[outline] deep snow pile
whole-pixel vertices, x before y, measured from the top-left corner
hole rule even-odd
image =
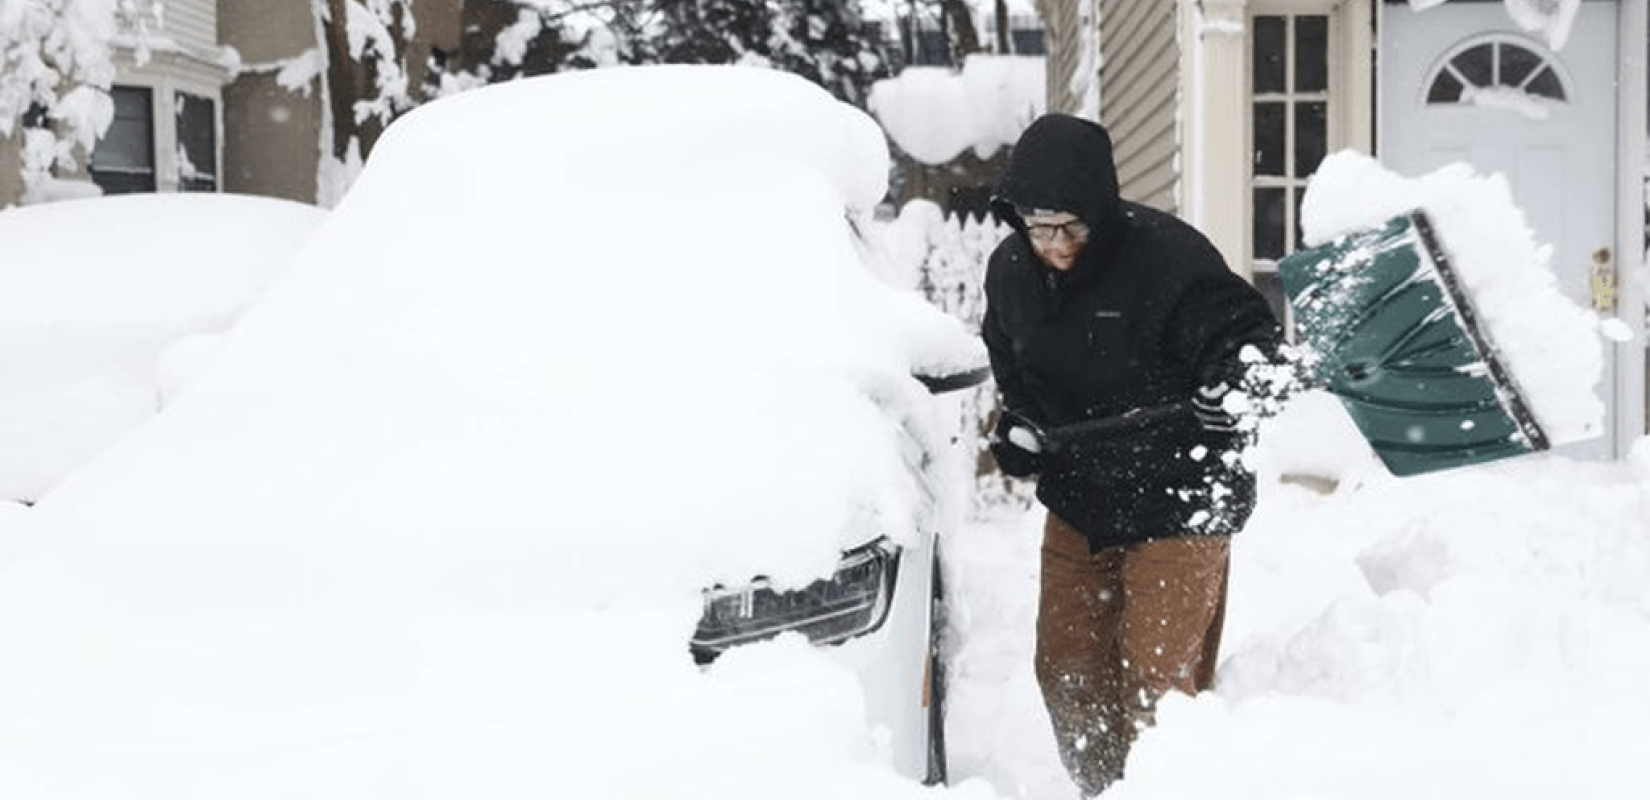
[[[1609,466],[1543,456],[1405,481],[1381,480],[1327,499],[1295,487],[1274,486],[1235,552],[1233,601],[1219,690],[1213,697],[1165,704],[1158,729],[1146,736],[1133,760],[1124,799],[1219,794],[1225,797],[1640,797],[1650,793],[1650,698],[1640,679],[1650,667],[1650,527],[1643,510],[1650,497],[1650,445],[1641,442],[1629,462]],[[1193,751],[1202,755],[1194,772],[1178,767]]]
[[[0,211],[0,388],[0,500],[33,500],[92,456],[155,415],[165,387],[162,371],[174,363],[178,343],[223,331],[271,279],[325,216],[320,209],[291,202],[231,195],[176,194],[96,198]]]
[[[1650,797],[1650,694],[1641,685],[1650,661],[1650,441],[1645,440],[1623,464],[1590,464],[1541,455],[1411,479],[1390,479],[1375,466],[1328,496],[1272,479],[1263,484],[1261,505],[1248,529],[1236,540],[1229,614],[1217,690],[1196,698],[1170,697],[1130,758],[1127,779],[1106,796],[1132,800],[1215,797],[1249,800],[1295,797],[1363,799],[1492,797],[1520,800]],[[961,647],[953,666],[953,772],[987,779],[1004,792],[1019,797],[1076,797],[1052,754],[1052,741],[1029,666],[1041,511],[984,523],[951,543],[957,564]]]

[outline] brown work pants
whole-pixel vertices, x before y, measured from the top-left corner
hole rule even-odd
[[[1226,537],[1173,537],[1091,553],[1083,535],[1051,513],[1045,527],[1035,666],[1064,765],[1086,797],[1092,797],[1122,777],[1124,762],[1139,729],[1150,724],[1156,700],[1172,689],[1193,695],[1212,686],[1225,610],[1230,544]]]

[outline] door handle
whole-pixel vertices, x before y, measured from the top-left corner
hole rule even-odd
[[[1592,308],[1599,313],[1613,314],[1617,307],[1619,292],[1616,267],[1612,249],[1608,247],[1603,247],[1594,251],[1592,258],[1593,264],[1590,277]]]

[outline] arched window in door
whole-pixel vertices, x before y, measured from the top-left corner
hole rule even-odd
[[[1488,101],[1527,98],[1543,102],[1565,103],[1569,95],[1557,64],[1549,55],[1525,42],[1510,36],[1499,35],[1474,40],[1463,45],[1443,61],[1427,84],[1426,103],[1432,105],[1476,104]]]

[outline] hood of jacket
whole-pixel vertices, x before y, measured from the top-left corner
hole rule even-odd
[[[1064,114],[1047,114],[1034,121],[1022,134],[1011,150],[1009,163],[994,187],[992,198],[993,211],[1007,224],[1019,225],[1015,205],[1066,211],[1077,215],[1092,226],[1104,222],[1117,213],[1120,200],[1112,143],[1106,130],[1095,122]]]
[[[1016,206],[1072,212],[1090,226],[1092,233],[1076,268],[1080,271],[1093,269],[1102,249],[1110,250],[1117,244],[1125,228],[1111,139],[1105,129],[1095,122],[1064,114],[1047,114],[1034,121],[1022,134],[1011,151],[1008,165],[994,186],[990,205],[996,217],[1023,237],[1027,236]]]

